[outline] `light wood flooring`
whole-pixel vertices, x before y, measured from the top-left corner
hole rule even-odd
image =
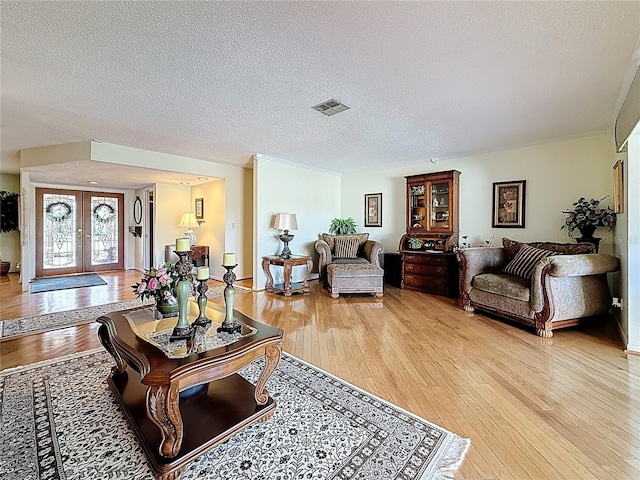
[[[385,298],[355,295],[333,300],[312,281],[312,294],[287,298],[262,291],[237,294],[235,307],[256,320],[285,329],[283,350],[460,435],[471,438],[471,448],[455,479],[541,479],[593,479],[628,480],[640,479],[640,356],[626,356],[613,321],[555,332],[554,338],[545,340],[534,335],[531,330],[482,315],[463,312],[453,300],[385,286]],[[15,275],[0,278],[0,319],[6,319],[132,298],[130,285],[139,279],[139,272],[101,274],[110,285],[39,294],[21,293]],[[92,324],[11,339],[0,343],[0,369],[101,346],[96,336],[97,326]]]

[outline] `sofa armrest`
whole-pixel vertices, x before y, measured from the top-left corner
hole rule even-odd
[[[542,259],[536,266],[532,274],[531,293],[531,309],[535,312],[541,312],[544,307],[543,276],[545,274],[555,277],[574,277],[595,275],[599,275],[617,271],[620,267],[620,262],[618,258],[614,256],[603,254],[577,254],[573,255],[555,255]]]
[[[363,249],[364,257],[371,263],[379,268],[380,268],[380,261],[379,257],[384,251],[384,247],[382,243],[373,240],[369,240],[364,244]]]
[[[322,279],[326,270],[326,266],[332,262],[332,257],[331,250],[328,244],[323,240],[317,240],[315,243],[315,249],[319,255],[319,260],[318,271]]]
[[[620,268],[620,260],[615,256],[604,254],[578,254],[574,255],[561,255],[549,257],[551,266],[549,274],[555,277],[570,276],[580,276],[595,275],[618,271]]]
[[[461,285],[462,293],[468,293],[472,288],[471,283],[474,276],[480,274],[498,271],[507,263],[507,257],[504,248],[500,247],[471,247],[459,251],[459,257],[462,262]]]

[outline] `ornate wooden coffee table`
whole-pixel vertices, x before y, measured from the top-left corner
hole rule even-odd
[[[126,415],[149,459],[157,479],[167,480],[177,478],[190,462],[253,423],[269,420],[277,406],[264,387],[277,367],[281,357],[282,330],[264,325],[236,311],[233,318],[243,326],[239,334],[217,334],[216,329],[226,316],[222,306],[208,305],[205,314],[214,322],[208,330],[199,327],[191,341],[168,342],[168,338],[177,318],[154,321],[152,306],[120,311],[98,318],[100,341],[116,362],[108,378],[108,384]],[[255,359],[265,356],[265,365],[255,387],[236,372]],[[189,322],[193,321],[198,315],[197,303],[189,302]]]

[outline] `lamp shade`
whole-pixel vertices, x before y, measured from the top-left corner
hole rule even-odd
[[[282,230],[297,230],[298,228],[296,217],[296,214],[282,213],[278,213],[275,217],[272,228]]]
[[[199,225],[196,220],[194,213],[186,212],[182,214],[182,216],[180,222],[178,226],[188,228],[195,227],[199,226]]]

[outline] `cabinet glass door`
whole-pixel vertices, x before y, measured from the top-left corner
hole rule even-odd
[[[429,230],[450,230],[450,225],[451,191],[449,182],[443,182],[441,183],[434,183],[430,185],[430,209]]]
[[[408,213],[410,221],[410,229],[421,230],[425,230],[427,223],[427,210],[425,200],[425,184],[419,185],[409,185],[409,211]]]

